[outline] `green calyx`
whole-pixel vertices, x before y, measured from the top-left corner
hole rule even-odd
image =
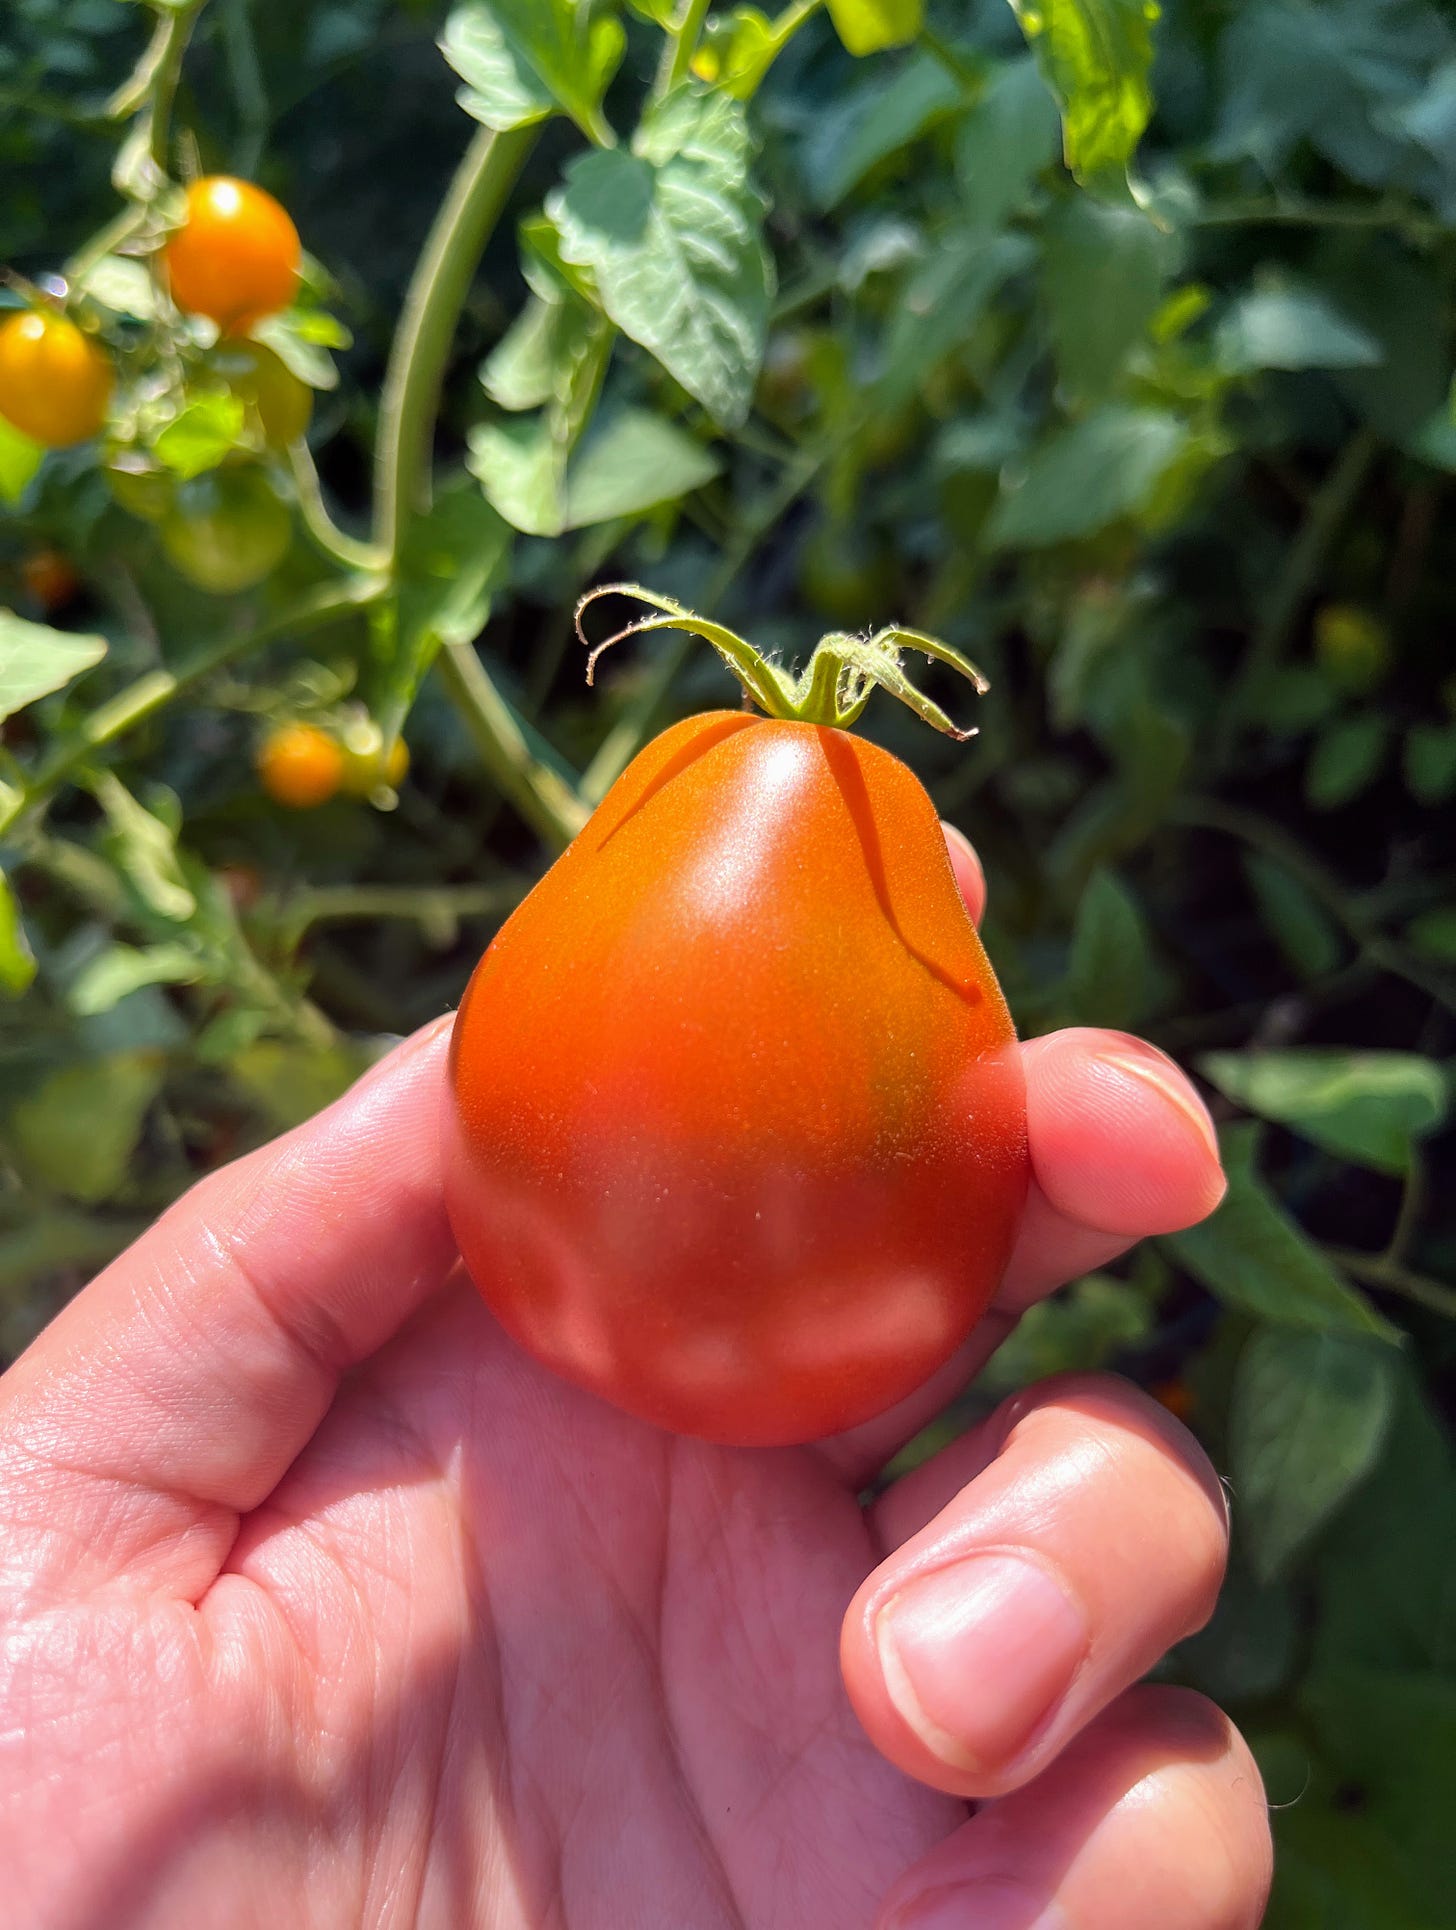
[[[876,685],[900,700],[933,727],[960,742],[976,735],[975,729],[960,729],[906,674],[901,660],[908,651],[946,664],[964,676],[982,696],[990,688],[986,678],[963,654],[932,636],[895,625],[864,636],[832,631],[821,638],[804,669],[796,674],[775,663],[735,633],[668,598],[633,583],[614,583],[596,587],[581,598],[575,612],[577,635],[590,651],[586,681],[593,682],[596,663],[605,650],[631,636],[672,629],[699,636],[715,648],[752,702],[771,718],[845,729],[856,723]],[[587,606],[608,595],[627,596],[659,613],[638,618],[593,647],[581,626]]]

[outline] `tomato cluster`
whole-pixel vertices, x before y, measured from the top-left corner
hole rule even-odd
[[[403,781],[409,768],[409,752],[402,738],[396,738],[386,751],[376,731],[366,732],[365,748],[354,748],[347,733],[342,737],[313,723],[294,721],[277,726],[266,735],[259,748],[257,764],[261,788],[277,803],[294,810],[317,808],[339,794],[359,798],[375,797],[382,791],[395,791]]]
[[[0,412],[19,432],[45,448],[65,448],[91,439],[105,423],[114,383],[112,363],[104,349],[64,314],[37,307],[13,314],[0,325]]]
[[[295,296],[301,264],[301,246],[297,231],[287,212],[270,194],[250,183],[224,176],[209,176],[195,182],[187,189],[183,218],[164,246],[163,263],[173,299],[181,309],[212,319],[225,336],[246,334],[258,321],[288,306]]]

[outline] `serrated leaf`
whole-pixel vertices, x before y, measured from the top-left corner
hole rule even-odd
[[[1091,875],[1081,897],[1073,928],[1067,973],[1067,997],[1074,1022],[1129,1031],[1144,1011],[1149,968],[1147,934],[1141,913],[1130,893],[1111,873],[1099,869]]]
[[[668,421],[643,410],[623,410],[588,435],[569,469],[566,494],[566,528],[577,528],[640,514],[665,503],[676,502],[718,475],[721,465],[702,443]]]
[[[244,401],[229,390],[220,389],[197,394],[155,438],[152,447],[158,461],[185,481],[217,468],[230,455],[242,436],[245,417]]]
[[[1235,1376],[1230,1413],[1230,1467],[1234,1496],[1236,1530],[1256,1577],[1267,1583],[1278,1577],[1375,1464],[1393,1411],[1396,1362],[1391,1351],[1338,1334],[1293,1332],[1270,1327],[1255,1334],[1242,1351]]]
[[[986,541],[1005,547],[1030,548],[1079,538],[1145,506],[1187,442],[1187,427],[1178,417],[1162,411],[1109,405],[1078,423],[1055,432],[1033,452],[1019,478],[1003,477],[1003,493],[986,527]]]
[[[538,408],[549,402],[555,392],[557,368],[564,351],[563,335],[584,330],[591,314],[583,306],[545,301],[532,297],[481,367],[480,378],[487,395],[499,406],[512,412]]]
[[[1143,0],[1011,0],[1012,8],[1063,112],[1065,162],[1079,180],[1099,185],[1124,176],[1153,109],[1149,78],[1153,55],[1152,22],[1158,12]]]
[[[1395,1340],[1399,1334],[1342,1275],[1284,1211],[1256,1174],[1253,1161],[1260,1128],[1253,1125],[1234,1125],[1219,1135],[1229,1187],[1221,1207],[1199,1226],[1165,1237],[1162,1244],[1179,1264],[1225,1304],[1272,1324],[1305,1330]]]
[[[999,64],[988,78],[984,90],[967,112],[956,137],[955,168],[961,191],[961,213],[966,222],[990,233],[1020,206],[1037,174],[1050,165],[1058,154],[1060,125],[1056,107],[1034,59],[1029,55]]]
[[[827,0],[827,8],[836,32],[845,48],[851,55],[862,57],[912,42],[920,32],[923,22],[923,0]]]
[[[601,100],[626,48],[621,21],[577,0],[473,0],[450,14],[440,46],[448,62],[466,84],[458,98],[468,113],[498,132],[530,124],[559,109],[571,117],[593,141],[611,141],[601,114]]]
[[[111,1010],[124,998],[146,985],[197,983],[205,976],[205,963],[193,949],[181,944],[163,944],[140,949],[116,942],[83,965],[67,989],[67,1004],[79,1017],[92,1017]]]
[[[36,962],[30,947],[18,903],[9,879],[0,872],[0,993],[13,999],[25,992],[35,977]]]
[[[45,450],[12,426],[4,416],[0,414],[0,500],[12,506],[21,499],[44,459]]]
[[[623,332],[650,352],[721,423],[735,426],[748,412],[763,352],[771,288],[771,266],[760,231],[765,204],[749,181],[751,141],[742,105],[728,97],[679,90],[645,116],[632,151],[595,151],[577,157],[547,205],[564,261],[590,272],[605,313]]]
[[[557,443],[543,414],[478,425],[470,431],[467,464],[494,512],[513,528],[530,535],[558,536],[565,527],[565,450]]]
[[[1308,1048],[1282,1051],[1207,1054],[1199,1063],[1205,1076],[1240,1107],[1291,1128],[1341,1158],[1353,1160],[1398,1176],[1408,1169],[1413,1142],[1439,1129],[1447,1114],[1447,1084],[1438,1065],[1416,1055],[1393,1052]]]
[[[0,722],[38,699],[68,685],[73,679],[103,660],[108,644],[101,636],[65,632],[21,619],[9,610],[0,609]]]
[[[1215,335],[1215,357],[1223,372],[1233,375],[1251,374],[1267,369],[1293,371],[1314,368],[1356,368],[1376,365],[1383,359],[1380,344],[1317,291],[1291,284],[1256,288],[1238,297],[1221,319]]]
[[[148,909],[171,923],[190,920],[197,908],[197,900],[186,879],[177,848],[175,829],[166,819],[142,805],[111,772],[105,772],[91,780],[91,788],[108,819],[108,846],[117,864]]]
[[[148,1109],[162,1086],[166,1061],[158,1051],[117,1052],[63,1068],[49,1077],[40,1088],[14,1108],[9,1123],[19,1157],[29,1173],[47,1187],[90,1205],[111,1197],[121,1188]]]
[[[1316,809],[1334,809],[1354,799],[1375,779],[1383,762],[1388,742],[1388,724],[1379,713],[1366,713],[1340,719],[1326,727],[1315,742],[1305,772],[1305,796]]]
[[[1042,225],[1042,277],[1053,344],[1067,393],[1082,401],[1101,399],[1118,377],[1131,350],[1144,339],[1160,301],[1165,278],[1172,266],[1174,251],[1169,238],[1137,207],[1102,203],[1083,192],[1061,200]]]

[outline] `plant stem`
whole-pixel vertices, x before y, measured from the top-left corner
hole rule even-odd
[[[575,838],[589,815],[589,808],[566,781],[534,758],[517,719],[486,672],[471,644],[447,644],[435,662],[443,683],[460,714],[493,781],[540,834],[559,849]]]
[[[684,0],[676,23],[667,33],[653,93],[660,99],[687,77],[709,7],[709,0]]]
[[[540,131],[533,127],[501,133],[481,128],[469,146],[429,234],[409,288],[392,348],[381,402],[376,460],[374,538],[395,565],[408,519],[428,504],[432,436],[444,375],[460,312],[482,253],[510,191]]]
[[[1300,610],[1317,577],[1330,544],[1350,510],[1377,451],[1379,441],[1368,428],[1353,436],[1320,486],[1305,521],[1287,555],[1281,575],[1223,703],[1212,754],[1219,764],[1227,760],[1259,688],[1281,657]]]
[[[265,922],[273,924],[289,946],[296,945],[306,931],[317,925],[368,920],[410,920],[427,928],[452,927],[459,919],[492,917],[513,908],[530,889],[530,879],[511,877],[498,883],[430,886],[380,885],[318,887],[297,891],[268,912]]]
[[[1390,201],[1348,205],[1297,197],[1277,200],[1253,198],[1209,203],[1191,216],[1192,225],[1204,227],[1255,225],[1288,225],[1399,232],[1418,246],[1427,246],[1441,239],[1446,230],[1441,222],[1421,216],[1416,210]]]
[[[167,154],[172,110],[185,52],[205,0],[192,0],[187,4],[160,17],[167,35],[151,75],[148,139],[150,159],[161,176],[167,176]]]
[[[1328,1247],[1324,1250],[1330,1259],[1347,1273],[1369,1284],[1389,1290],[1450,1318],[1456,1318],[1456,1289],[1404,1266],[1382,1255],[1372,1255],[1340,1248]]]
[[[177,669],[149,671],[89,715],[74,733],[67,735],[36,768],[27,785],[0,820],[0,831],[5,831],[89,761],[97,751],[128,732],[206,676],[250,652],[285,637],[297,637],[324,626],[337,617],[366,606],[385,592],[382,580],[356,577],[342,585],[331,583],[320,587],[276,616],[251,629],[222,637],[201,647]]]
[[[387,557],[373,545],[354,538],[335,524],[323,499],[320,481],[311,453],[306,443],[301,439],[290,446],[288,453],[302,519],[307,532],[318,548],[330,559],[345,569],[379,574],[387,567]]]

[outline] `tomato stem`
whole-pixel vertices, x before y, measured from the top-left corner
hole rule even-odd
[[[742,637],[669,598],[633,583],[614,583],[595,587],[579,600],[576,611],[577,634],[590,650],[586,680],[593,682],[596,663],[604,651],[627,637],[661,631],[685,631],[713,645],[752,702],[771,717],[847,730],[859,719],[874,687],[885,689],[939,731],[961,742],[976,734],[975,729],[960,729],[939,706],[908,677],[901,662],[905,652],[917,652],[957,670],[982,695],[990,688],[984,676],[961,652],[928,634],[895,625],[864,636],[832,631],[821,638],[804,670],[796,674],[773,662]],[[635,619],[593,647],[581,622],[587,606],[607,595],[626,595],[660,613]]]

